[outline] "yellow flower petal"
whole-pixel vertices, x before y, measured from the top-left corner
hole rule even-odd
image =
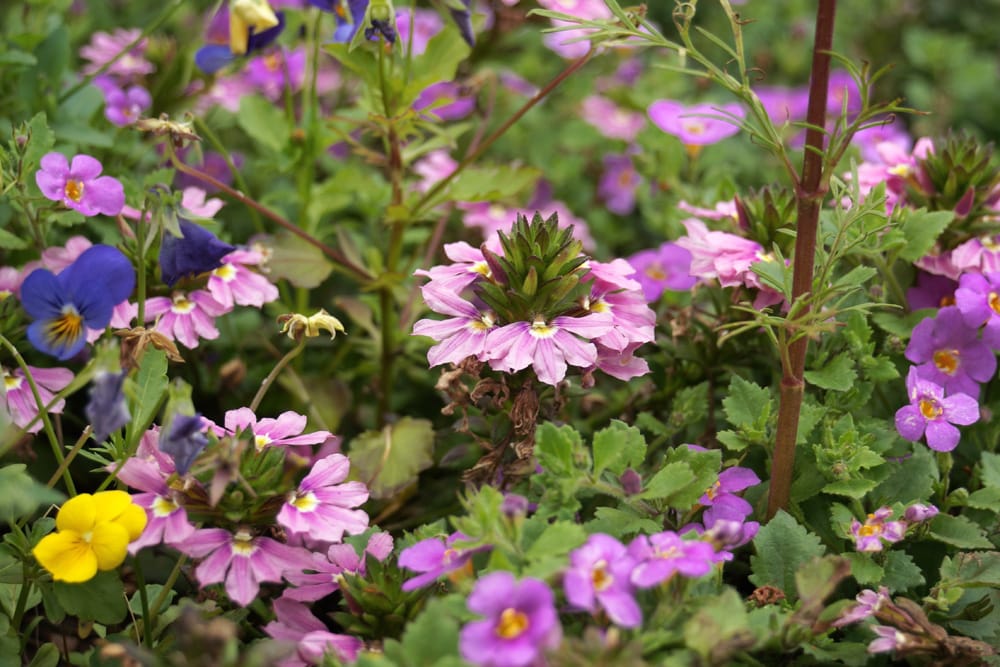
[[[82,535],[92,530],[97,519],[98,511],[92,495],[88,493],[84,493],[71,498],[64,503],[57,514],[56,525],[59,531],[71,530]]]
[[[131,503],[114,521],[114,523],[123,527],[128,532],[129,542],[134,541],[140,537],[147,523],[147,513],[143,508],[137,505]]]
[[[98,559],[91,547],[79,534],[71,530],[45,535],[32,552],[40,565],[50,572],[55,580],[75,583],[86,582],[97,574]]]
[[[126,528],[115,522],[100,522],[94,529],[91,536],[90,546],[96,557],[96,564],[98,569],[103,571],[113,569],[123,562],[127,553],[129,538]]]
[[[120,490],[97,492],[93,497],[97,511],[95,523],[107,521],[116,521],[118,518],[132,503],[131,495],[124,491]]]
[[[249,25],[236,13],[230,12],[230,18],[229,22],[230,30],[230,51],[235,55],[242,55],[247,52],[248,44],[248,37]]]

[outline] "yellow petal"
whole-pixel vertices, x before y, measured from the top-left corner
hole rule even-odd
[[[94,529],[91,537],[90,546],[96,557],[96,566],[100,571],[114,569],[124,561],[129,541],[128,532],[124,527],[114,522],[100,522]]]
[[[142,534],[147,522],[147,513],[143,508],[137,505],[130,503],[128,507],[113,521],[127,530],[129,541],[135,541]]]
[[[91,494],[85,493],[71,498],[64,503],[57,514],[56,523],[58,531],[71,530],[81,535],[91,531],[97,519],[97,507]]]
[[[107,491],[99,492],[93,495],[96,508],[96,516],[95,523],[106,521],[115,521],[132,503],[131,495],[126,492],[121,490]]]
[[[77,533],[71,530],[45,535],[32,552],[39,564],[51,573],[55,580],[76,583],[87,581],[96,575],[98,559],[88,543]]]
[[[249,26],[239,15],[231,11],[229,23],[230,29],[230,51],[235,55],[242,55],[246,53],[248,48]]]

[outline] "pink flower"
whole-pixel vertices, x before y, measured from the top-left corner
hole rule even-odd
[[[689,291],[698,280],[690,275],[691,253],[673,242],[662,243],[657,249],[644,250],[630,256],[627,261],[636,269],[636,278],[641,284],[647,302],[656,302],[666,290],[679,291]]]
[[[282,412],[277,419],[271,418],[258,419],[250,409],[245,407],[225,412],[225,426],[228,432],[235,434],[248,430],[253,434],[255,447],[259,452],[268,446],[295,446],[319,444],[334,436],[329,432],[324,430],[302,434],[307,424],[307,418],[303,415],[290,411]]]
[[[443,245],[445,254],[453,263],[449,265],[435,266],[428,270],[418,269],[413,274],[428,277],[435,286],[435,290],[451,292],[457,294],[476,281],[490,275],[490,269],[481,250],[463,242],[458,242]]]
[[[421,192],[427,191],[435,184],[453,173],[458,163],[451,156],[447,150],[439,149],[428,153],[420,160],[414,164],[413,171],[422,178],[416,189]]]
[[[451,292],[433,288],[433,283],[422,287],[424,298],[430,308],[436,312],[452,316],[443,320],[421,319],[413,325],[413,334],[431,337],[439,343],[428,350],[428,362],[431,367],[447,363],[458,364],[471,355],[482,361],[486,351],[487,336],[495,327],[495,316],[487,310],[481,311],[471,303],[462,299]]]
[[[70,165],[65,156],[56,152],[50,152],[41,158],[40,169],[35,175],[36,182],[43,195],[48,199],[59,202],[87,216],[93,216],[99,213],[110,216],[115,216],[121,211],[125,200],[123,186],[117,179],[109,176],[100,176],[102,169],[101,163],[90,155],[81,154],[74,156]]]
[[[296,587],[286,590],[284,597],[299,601],[308,602],[319,600],[339,589],[339,581],[344,573],[364,575],[366,570],[366,556],[370,554],[380,561],[384,561],[393,550],[393,538],[387,532],[379,532],[371,535],[363,554],[359,555],[351,544],[332,544],[326,553],[312,553],[313,561],[309,568],[310,572],[286,572],[286,579]]]
[[[54,246],[49,247],[44,250],[41,255],[42,266],[57,274],[74,262],[82,253],[93,245],[91,241],[85,237],[81,236],[73,236],[67,240],[64,247]]]
[[[730,233],[718,231],[710,231],[702,221],[690,217],[682,222],[688,232],[686,236],[677,240],[676,245],[690,252],[691,256],[690,274],[704,280],[717,279],[722,287],[729,287],[747,284],[752,264],[763,259],[763,248],[759,243]]]
[[[263,629],[273,639],[297,644],[296,654],[277,663],[278,667],[305,667],[322,663],[324,655],[334,655],[340,662],[353,663],[364,645],[360,639],[350,636],[331,633],[324,622],[313,615],[305,604],[284,596],[274,601],[274,609],[276,620],[269,623]]]
[[[700,104],[689,107],[671,100],[657,100],[648,107],[648,114],[653,123],[666,133],[676,136],[688,147],[702,146],[716,143],[739,132],[739,122],[745,115],[743,108],[736,104],[718,105]]]
[[[431,38],[443,29],[444,25],[437,12],[427,9],[420,9],[412,10],[405,8],[398,9],[395,15],[397,34],[397,42],[405,46],[411,44],[412,55],[419,55],[424,53]],[[410,35],[411,24],[413,28],[412,39]]]
[[[198,290],[187,294],[175,292],[173,298],[161,297],[153,297],[146,300],[146,321],[156,320],[154,328],[172,340],[175,340],[192,349],[198,346],[200,338],[211,340],[218,337],[219,333],[214,324],[214,319],[231,310],[218,303],[208,291]]]
[[[609,313],[595,313],[581,317],[558,316],[549,323],[539,318],[530,323],[525,321],[512,323],[491,331],[488,335],[486,346],[486,354],[492,369],[512,373],[531,366],[541,382],[554,386],[564,379],[567,369],[567,364],[584,368],[593,367],[597,361],[597,350],[591,341],[613,329],[613,320]]]
[[[278,298],[278,288],[262,275],[246,268],[247,265],[260,264],[263,258],[256,251],[236,250],[223,257],[221,266],[212,271],[208,280],[207,288],[215,301],[228,310],[235,304],[259,307]]]
[[[304,478],[295,491],[290,494],[278,513],[276,521],[294,534],[303,534],[313,539],[328,542],[340,542],[345,532],[358,535],[368,527],[369,517],[363,510],[351,509],[364,503],[369,498],[368,490],[362,482],[356,481],[344,482],[348,475],[350,464],[346,456],[339,454],[333,454],[316,462],[308,475]]]
[[[12,370],[0,367],[3,377],[3,395],[5,411],[14,424],[30,433],[36,433],[41,430],[43,424],[41,419],[36,419],[39,410],[30,385],[20,367]],[[70,370],[63,368],[37,368],[29,366],[29,371],[37,386],[40,399],[50,414],[61,414],[66,403],[62,398],[52,404],[55,393],[65,388],[72,380],[74,376]]]
[[[93,34],[89,43],[80,49],[80,57],[91,62],[82,69],[84,74],[94,74],[140,37],[142,31],[137,28],[128,29],[120,28],[113,33],[97,32]],[[105,73],[125,79],[131,79],[152,73],[156,69],[144,56],[147,41],[143,39],[123,56],[114,62]]]
[[[263,536],[253,537],[248,531],[240,529],[235,535],[221,528],[199,529],[184,541],[176,546],[181,552],[195,558],[205,558],[194,571],[201,587],[225,582],[225,591],[232,601],[241,606],[247,606],[256,598],[262,582],[280,582],[285,572],[291,570],[303,570],[311,567],[311,556],[304,549],[292,547]]]
[[[627,277],[635,273],[634,268],[623,259],[616,259],[611,263],[589,262],[590,271],[594,279],[589,300],[583,305],[590,313],[609,313],[612,318],[612,329],[592,340],[611,350],[624,351],[631,345],[652,342],[654,338],[656,315],[650,308],[638,282]],[[602,270],[606,276],[612,266],[617,268],[624,274],[610,279],[601,277]]]
[[[881,551],[883,547],[883,540],[887,543],[894,543],[903,539],[906,531],[906,523],[899,521],[887,521],[892,516],[893,510],[887,507],[883,507],[872,513],[868,514],[863,524],[855,519],[851,526],[851,534],[855,541],[857,550],[863,552]]]
[[[190,186],[183,189],[181,203],[182,217],[189,218],[212,218],[223,207],[224,203],[220,198],[208,198],[205,190],[195,186]],[[134,220],[140,220],[141,210],[125,205],[120,213],[123,217]],[[148,214],[144,220],[148,220]]]
[[[597,95],[591,95],[584,99],[581,105],[581,118],[595,127],[606,137],[630,142],[634,141],[640,130],[645,126],[646,120],[642,113],[623,109],[607,98]]]

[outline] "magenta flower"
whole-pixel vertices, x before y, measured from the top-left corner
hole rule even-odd
[[[473,112],[476,106],[476,97],[467,89],[455,81],[441,81],[425,88],[413,103],[413,109],[417,111],[426,110],[442,120],[458,120],[464,118]]]
[[[657,249],[643,250],[631,256],[626,260],[635,268],[634,278],[641,284],[646,301],[650,303],[657,301],[666,290],[677,291],[689,291],[698,280],[690,274],[692,256],[689,251],[672,242],[662,243]]]
[[[316,462],[311,470],[299,485],[296,491],[290,493],[285,503],[278,512],[276,521],[293,534],[305,535],[316,540],[328,542],[340,542],[345,532],[357,535],[367,529],[369,520],[367,513],[355,508],[368,500],[369,493],[363,482],[357,481],[345,482],[350,468],[349,460],[343,454],[333,454]]]
[[[403,45],[411,45],[411,55],[419,55],[425,52],[430,40],[443,29],[444,24],[437,12],[427,9],[419,9],[413,10],[406,8],[400,8],[395,15],[397,38],[399,43]],[[414,34],[410,36],[411,26]]]
[[[261,93],[272,101],[280,101],[286,90],[295,91],[301,90],[305,77],[307,54],[303,48],[287,50],[279,50],[250,59],[244,71],[244,80],[253,89]]]
[[[942,308],[955,303],[955,294],[958,284],[955,280],[942,275],[932,274],[922,270],[917,272],[915,284],[906,291],[906,299],[911,311],[927,308]]]
[[[313,562],[309,567],[310,572],[286,572],[286,579],[296,587],[285,591],[284,597],[305,602],[312,602],[323,598],[339,589],[339,583],[344,573],[366,575],[366,556],[370,554],[380,561],[384,561],[393,550],[393,539],[388,533],[378,532],[370,537],[363,554],[359,555],[353,546],[348,544],[332,544],[326,553],[312,553]]]
[[[415,188],[421,192],[425,192],[438,182],[451,175],[455,170],[458,164],[447,150],[439,149],[428,153],[413,165],[413,171],[423,179]]]
[[[615,350],[596,343],[597,356],[595,367],[605,373],[620,380],[625,381],[648,374],[650,370],[648,363],[644,359],[634,356],[634,352],[642,343],[629,344],[624,350]]]
[[[90,63],[82,69],[84,74],[94,74],[111,61],[142,35],[141,29],[135,28],[129,29],[119,28],[112,33],[98,32],[93,34],[89,43],[80,49],[80,56]],[[123,79],[131,79],[152,73],[156,68],[144,57],[147,41],[143,38],[123,56],[114,62],[105,72],[110,75]]]
[[[678,102],[669,100],[657,100],[648,107],[648,114],[653,123],[663,131],[679,138],[692,154],[697,153],[698,147],[716,143],[739,132],[739,123],[745,115],[743,108],[736,104],[718,105],[700,104],[688,107]]]
[[[682,221],[688,235],[677,240],[676,245],[688,251],[691,255],[690,275],[705,280],[717,279],[721,286],[728,287],[750,284],[756,277],[750,278],[752,264],[762,260],[764,256],[764,249],[759,243],[730,233],[718,231],[710,231],[702,221],[693,218]]]
[[[950,254],[950,260],[955,270],[961,274],[972,273],[990,274],[1000,272],[1000,236],[986,235],[966,241],[955,247]]]
[[[713,569],[715,561],[715,550],[711,544],[698,540],[684,540],[674,531],[666,531],[649,536],[640,535],[628,546],[628,555],[637,562],[630,578],[631,583],[640,588],[649,588],[668,580],[677,573],[687,577],[699,577],[709,573]]]
[[[458,294],[476,281],[490,276],[490,269],[484,258],[482,251],[464,242],[444,244],[444,253],[453,263],[449,265],[439,265],[428,270],[418,269],[413,274],[428,277],[435,286],[436,290]],[[495,251],[499,249],[495,244],[491,249]]]
[[[173,493],[166,483],[161,470],[153,460],[134,457],[127,460],[118,472],[118,479],[129,486],[143,492],[132,495],[132,501],[146,510],[147,524],[141,536],[129,544],[129,552],[134,554],[144,547],[161,544],[174,545],[180,544],[192,536],[197,528],[190,523],[186,510],[176,500]]]
[[[652,342],[655,338],[656,314],[648,305],[638,282],[629,277],[635,273],[634,268],[621,258],[609,263],[590,261],[588,265],[593,282],[590,297],[583,303],[584,309],[592,313],[611,314],[612,328],[606,333],[596,336],[593,341],[610,350],[624,351],[634,345]],[[612,271],[622,271],[622,276],[613,275]]]
[[[284,596],[275,600],[273,604],[276,620],[264,625],[264,631],[275,640],[297,644],[296,654],[277,663],[281,667],[307,667],[322,663],[324,656],[331,655],[344,663],[353,663],[364,646],[363,641],[355,637],[330,632],[325,623],[311,613],[307,605]]]
[[[269,446],[297,446],[321,444],[334,435],[324,430],[303,434],[307,423],[307,417],[292,411],[285,411],[276,418],[265,418],[258,420],[253,411],[246,407],[226,412],[224,419],[225,428],[231,433],[238,434],[247,430],[251,431],[256,449],[260,451]]]
[[[803,88],[789,88],[778,86],[758,86],[753,89],[771,120],[778,125],[788,122],[804,120],[806,116],[808,104],[808,90]]]
[[[883,541],[890,544],[902,540],[906,531],[906,524],[901,521],[887,521],[893,515],[893,510],[887,507],[883,507],[872,513],[868,514],[863,524],[856,519],[852,521],[851,532],[857,550],[863,552],[881,551],[883,547]]]
[[[613,326],[613,319],[609,313],[594,313],[580,317],[559,316],[548,322],[538,318],[531,322],[515,322],[490,331],[487,336],[486,352],[491,368],[512,373],[531,366],[540,382],[556,385],[565,378],[568,365],[586,368],[596,365],[598,351],[589,340],[609,332]]]
[[[927,505],[920,503],[916,503],[906,508],[904,515],[904,520],[910,524],[922,523],[930,520],[939,514],[939,509],[933,505]]]
[[[450,573],[465,567],[475,553],[483,550],[483,548],[470,549],[456,548],[454,544],[460,541],[468,541],[468,537],[460,532],[454,532],[444,542],[436,538],[425,539],[403,550],[400,554],[398,562],[399,567],[421,573],[403,583],[402,590],[409,591],[428,585],[444,574]]]
[[[518,582],[510,572],[498,571],[481,577],[468,599],[468,609],[487,618],[466,624],[461,631],[459,641],[460,653],[465,660],[479,667],[529,667],[541,659],[546,651],[559,647],[562,635],[552,592],[542,580],[526,578]]]
[[[590,536],[585,544],[570,553],[570,568],[564,575],[563,586],[568,602],[575,608],[595,613],[599,605],[604,610],[615,625],[629,628],[638,627],[642,621],[642,613],[635,599],[635,590],[629,578],[636,563],[629,557],[625,546],[609,535],[595,534]]]
[[[920,376],[925,379],[941,386],[947,393],[963,393],[978,399],[980,389],[979,384],[989,381],[997,371],[996,357],[989,344],[978,337],[978,327],[969,327],[958,307],[947,307],[940,309],[935,318],[926,318],[914,327],[910,341],[905,351],[906,358],[915,364]]]
[[[898,409],[894,418],[897,430],[902,437],[913,442],[919,441],[925,434],[928,446],[936,451],[948,452],[954,449],[959,442],[960,432],[953,424],[968,425],[978,421],[980,416],[978,401],[965,393],[956,393],[945,397],[944,389],[940,385],[921,377],[916,367],[911,367],[907,379],[907,389],[911,404]]]
[[[908,636],[904,633],[893,626],[874,625],[870,628],[879,636],[868,645],[867,650],[871,654],[888,652],[898,650],[905,647],[908,643]]]
[[[212,270],[207,284],[207,288],[213,299],[226,309],[231,309],[234,304],[259,307],[278,298],[278,289],[266,277],[247,268],[251,265],[257,265],[263,262],[263,256],[257,251],[237,249],[221,258],[222,265]]]
[[[1000,273],[989,273],[985,276],[978,273],[967,273],[962,275],[959,281],[959,286],[954,292],[955,304],[962,316],[965,323],[968,327],[977,329],[985,324],[987,329],[983,336],[990,340],[1000,340]]]
[[[431,337],[439,343],[428,350],[427,356],[430,367],[448,363],[458,364],[471,355],[482,360],[486,353],[487,336],[495,327],[495,316],[489,311],[481,311],[472,304],[450,292],[438,289],[432,283],[422,287],[422,293],[427,304],[434,312],[452,316],[443,320],[421,319],[413,325],[413,334]]]
[[[640,130],[645,126],[646,120],[642,113],[623,109],[608,98],[598,95],[590,95],[584,99],[581,105],[581,118],[596,128],[606,137],[630,142],[634,141]]]
[[[752,512],[752,508],[748,502],[735,494],[760,483],[760,479],[754,471],[748,468],[733,466],[722,471],[717,481],[710,486],[699,500],[700,504],[706,506],[722,505],[728,504],[734,507],[745,508],[744,517]]]
[[[15,425],[29,433],[38,433],[44,424],[41,419],[36,419],[39,410],[29,383],[20,368],[10,369],[0,368],[3,378],[3,398],[4,410]],[[65,401],[61,399],[53,403],[56,393],[65,388],[73,380],[74,374],[67,368],[39,368],[28,366],[29,371],[37,386],[39,395],[49,414],[61,414],[65,406]]]
[[[101,163],[90,155],[81,154],[74,156],[70,165],[65,156],[56,152],[50,152],[41,158],[40,169],[35,175],[36,182],[43,195],[48,199],[62,203],[86,216],[101,214],[115,216],[121,211],[125,201],[123,186],[117,179],[109,176],[100,176],[102,169]]]
[[[280,582],[286,571],[308,569],[313,563],[308,551],[281,543],[264,536],[253,537],[248,531],[242,529],[233,534],[226,530],[218,528],[199,529],[183,542],[175,545],[178,550],[194,558],[205,558],[194,571],[201,587],[225,582],[226,593],[237,605],[246,606],[256,598],[261,582]]]
[[[125,89],[114,88],[105,92],[105,116],[109,122],[119,127],[124,127],[132,124],[142,116],[143,112],[149,109],[152,104],[152,99],[148,91],[141,86],[135,85]]]
[[[599,198],[603,200],[608,210],[619,215],[626,215],[632,212],[636,204],[636,193],[641,183],[641,179],[629,155],[610,154],[603,157],[603,166],[604,170],[598,184],[597,193]]]
[[[870,589],[864,590],[856,596],[856,604],[846,610],[831,624],[835,627],[843,627],[860,621],[873,616],[885,603],[890,601],[888,587],[880,586],[877,592]]]
[[[171,340],[175,340],[192,349],[198,347],[199,339],[211,340],[219,337],[219,333],[214,324],[214,319],[226,313],[230,310],[217,302],[208,291],[198,290],[189,293],[175,292],[172,298],[164,297],[154,297],[147,299],[145,312],[147,321],[156,320],[154,329],[162,333]]]

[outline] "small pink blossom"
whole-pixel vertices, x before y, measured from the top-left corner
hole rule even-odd
[[[393,538],[387,532],[379,532],[371,535],[363,553],[359,556],[355,548],[349,544],[332,544],[325,553],[312,552],[313,561],[308,572],[288,572],[285,577],[296,587],[286,590],[284,597],[299,601],[307,602],[316,601],[338,590],[340,580],[344,574],[358,574],[364,577],[366,570],[366,556],[371,555],[382,562],[391,554],[393,547]]]
[[[745,115],[743,108],[736,104],[717,105],[703,104],[694,105],[689,107],[673,100],[657,100],[648,107],[648,114],[653,123],[663,131],[679,138],[684,145],[691,147],[703,146],[716,143],[739,132],[739,122]]]
[[[220,304],[206,290],[198,290],[190,293],[175,292],[173,297],[154,297],[147,299],[145,313],[147,321],[156,320],[154,328],[172,340],[176,340],[191,349],[198,347],[199,339],[212,340],[219,337],[219,333],[214,324],[214,319],[231,310]]]
[[[262,275],[247,268],[247,266],[260,264],[263,259],[259,252],[249,250],[235,250],[222,258],[222,265],[212,271],[208,279],[207,288],[213,299],[227,310],[233,308],[234,304],[259,307],[278,298],[279,294],[277,287]]]
[[[605,137],[632,142],[645,125],[647,121],[643,113],[624,109],[605,97],[597,95],[590,95],[584,99],[581,105],[581,118],[599,130]]]
[[[350,463],[345,455],[333,454],[316,462],[310,472],[302,481],[296,490],[290,493],[275,520],[293,534],[303,534],[314,540],[337,543],[342,540],[344,533],[358,534],[367,529],[369,521],[367,513],[359,509],[351,509],[366,502],[370,493],[361,481],[344,482],[349,472]]]
[[[906,524],[901,521],[888,521],[893,513],[892,508],[883,507],[867,515],[864,524],[854,519],[851,525],[851,535],[855,541],[857,550],[863,552],[881,551],[883,547],[883,541],[890,544],[902,540],[906,531]]]
[[[71,164],[62,153],[50,152],[41,158],[39,171],[35,173],[35,180],[43,195],[48,199],[62,203],[86,216],[101,214],[115,216],[121,211],[125,201],[123,186],[118,180],[110,176],[100,176],[103,167],[98,160],[88,155],[82,154],[74,156]]]
[[[30,433],[38,433],[43,426],[42,419],[36,419],[39,410],[29,382],[20,368],[11,369],[1,368],[3,379],[3,393],[4,407],[8,417],[14,424]],[[56,393],[67,387],[75,375],[70,370],[63,368],[38,368],[27,366],[37,386],[39,395],[49,414],[61,414],[66,402],[62,399],[52,403]]]
[[[239,408],[225,413],[225,427],[229,433],[237,434],[248,430],[253,434],[255,448],[260,451],[269,446],[296,446],[322,444],[333,435],[329,432],[324,430],[303,434],[307,424],[306,416],[290,411],[283,412],[276,418],[264,418],[259,420],[249,408]]]
[[[98,32],[93,34],[89,43],[80,49],[80,56],[90,62],[82,70],[84,74],[94,74],[117,56],[140,37],[143,32],[138,28],[127,29],[119,28],[112,33]],[[156,69],[144,56],[147,40],[142,39],[122,57],[117,59],[105,72],[110,75],[128,80],[152,73]]]
[[[311,613],[307,605],[285,596],[274,601],[275,620],[264,626],[264,631],[275,640],[297,644],[295,655],[277,662],[277,667],[306,667],[323,663],[324,656],[331,655],[342,663],[353,663],[364,646],[363,642],[355,637],[330,632],[325,623]]]

